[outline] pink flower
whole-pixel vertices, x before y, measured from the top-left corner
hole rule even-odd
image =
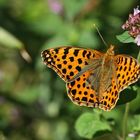
[[[125,24],[122,25],[122,28],[125,30],[129,31],[129,33],[132,37],[136,37],[140,32],[140,10],[137,8],[139,7],[135,8],[134,9],[134,13],[133,14],[129,14],[129,17]]]
[[[57,13],[55,14],[59,13],[58,14],[62,12],[63,8],[62,7],[62,2],[61,4],[60,0],[48,0],[48,4],[52,12]]]
[[[125,24],[122,25],[122,27],[123,29],[128,31],[131,37],[132,36],[135,40],[135,41],[138,45],[139,47],[140,43],[140,12],[139,7],[135,8],[134,7],[134,11],[133,14],[129,14],[129,18],[128,19],[125,23]]]
[[[139,7],[135,8],[134,9],[134,13],[133,14],[134,16],[139,13],[140,13]]]

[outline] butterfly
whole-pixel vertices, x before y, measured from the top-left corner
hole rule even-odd
[[[78,105],[91,107],[98,108],[108,111],[114,108],[119,98],[120,92],[126,88],[131,84],[137,81],[140,77],[140,65],[135,58],[127,55],[122,54],[116,55],[114,53],[114,47],[115,46],[111,45],[105,54],[101,52],[96,50],[79,48],[77,47],[65,46],[58,48],[47,49],[40,54],[43,59],[44,64],[53,69],[66,83],[67,93],[72,102]]]

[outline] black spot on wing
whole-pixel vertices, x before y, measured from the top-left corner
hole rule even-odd
[[[75,50],[74,53],[75,56],[78,56],[79,50]]]
[[[78,64],[81,64],[82,63],[82,59],[80,57],[78,60]]]
[[[73,62],[74,61],[74,57],[69,57],[70,61]]]
[[[82,55],[83,55],[84,58],[85,56],[87,52],[88,51],[84,50]]]
[[[81,67],[80,66],[76,66],[76,69],[79,71],[81,71]]]

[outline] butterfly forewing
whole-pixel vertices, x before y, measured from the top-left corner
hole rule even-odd
[[[97,59],[101,57],[102,53],[88,49],[77,48],[73,47],[60,47],[62,48],[50,49],[43,51],[41,55],[43,58],[44,63],[50,67],[57,72],[60,77],[65,81],[67,82],[71,80],[76,75],[86,66],[89,65],[89,59],[90,61],[96,59]]]

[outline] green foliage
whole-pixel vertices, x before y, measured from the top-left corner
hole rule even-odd
[[[133,42],[134,44],[134,38],[133,38],[129,35],[128,31],[126,31],[120,35],[118,35],[116,36],[119,41],[123,43],[129,43]]]
[[[68,20],[72,20],[75,16],[75,15],[79,14],[79,13],[84,6],[84,5],[88,2],[84,0],[80,0],[80,2],[76,0],[71,1],[67,0],[65,0],[64,3],[65,8],[66,12],[66,16]]]
[[[132,124],[133,124],[131,128],[131,131],[134,132],[139,132],[140,128],[140,115],[137,115],[133,116],[132,120],[133,118]]]
[[[140,96],[140,91],[139,82],[125,90],[121,93],[119,101],[115,108],[109,112],[99,111],[101,110],[77,106],[71,102],[67,95],[65,84],[55,72],[43,65],[40,54],[42,50],[55,47],[67,45],[96,49],[104,52],[107,50],[96,30],[93,26],[94,23],[99,29],[104,39],[111,44],[118,46],[121,46],[116,49],[120,54],[122,52],[129,55],[137,56],[139,48],[133,45],[134,40],[129,35],[127,31],[115,38],[116,35],[122,32],[121,26],[125,21],[130,12],[132,13],[134,4],[136,6],[140,3],[132,0],[126,1],[116,0],[114,1],[82,0],[14,0],[0,0],[0,140],[26,140],[79,140],[83,139],[114,140],[140,140],[140,108],[139,104]],[[123,43],[131,43],[131,46],[125,47]]]
[[[1,27],[0,28],[0,45],[3,46],[10,48],[18,48],[19,49],[23,48],[23,46],[22,42],[19,42],[21,41],[17,39],[11,34],[7,31]]]
[[[77,131],[80,136],[86,138],[90,139],[96,134],[99,132],[102,132],[102,135],[104,135],[103,131],[104,132],[105,131],[112,131],[111,127],[110,126],[107,121],[106,121],[102,119],[101,120],[100,113],[99,115],[96,111],[93,115],[93,113],[85,113],[80,116],[77,121],[75,126]]]

